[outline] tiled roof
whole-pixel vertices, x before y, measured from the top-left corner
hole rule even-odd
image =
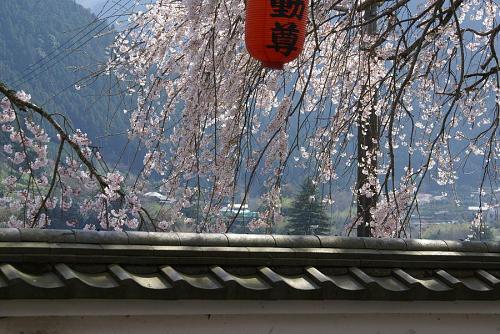
[[[88,298],[115,299],[331,299],[358,300],[500,300],[500,243],[388,239],[348,238],[321,236],[302,237],[258,235],[125,232],[100,232],[73,230],[46,230],[0,229],[0,299]]]

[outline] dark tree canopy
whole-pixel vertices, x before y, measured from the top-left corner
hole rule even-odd
[[[301,189],[294,199],[292,208],[290,212],[289,230],[290,234],[298,235],[319,234],[328,234],[330,230],[330,227],[328,223],[328,218],[324,210],[324,206],[321,202],[320,196],[316,186],[310,178],[306,178],[301,186]]]

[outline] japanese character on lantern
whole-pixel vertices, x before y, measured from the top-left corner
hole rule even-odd
[[[279,52],[286,56],[290,55],[292,51],[297,50],[296,44],[297,44],[299,30],[297,29],[297,25],[293,23],[283,24],[283,25],[278,22],[277,21],[272,29],[272,44],[266,47],[271,48],[278,52]]]
[[[272,17],[291,18],[297,18],[301,20],[303,16],[305,8],[305,4],[304,0],[270,0],[273,12],[271,15]]]
[[[292,61],[298,57],[303,50],[305,39],[307,32],[307,24],[309,0],[246,0],[245,44],[250,55],[261,62],[264,67],[272,69],[283,69],[285,64]]]

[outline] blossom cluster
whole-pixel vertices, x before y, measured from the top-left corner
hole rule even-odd
[[[260,227],[279,212],[280,187],[286,168],[304,168],[322,185],[330,185],[358,165],[366,182],[353,190],[357,197],[378,198],[380,208],[372,213],[375,230],[387,236],[414,207],[415,201],[409,199],[420,182],[430,177],[443,186],[454,186],[458,177],[456,168],[467,156],[468,152],[497,159],[498,147],[495,137],[495,112],[488,108],[488,101],[498,98],[498,85],[487,69],[496,65],[488,38],[494,38],[493,30],[498,19],[498,4],[485,0],[466,0],[456,7],[441,2],[427,1],[404,6],[396,1],[385,1],[376,8],[383,15],[374,22],[366,23],[365,13],[357,8],[359,2],[351,0],[315,2],[310,15],[310,27],[303,54],[283,71],[268,71],[249,56],[244,47],[244,2],[233,0],[183,0],[176,3],[157,1],[147,6],[147,10],[130,17],[130,23],[116,39],[108,70],[117,72],[124,82],[139,83],[137,105],[130,118],[130,137],[141,138],[147,150],[142,178],[146,181],[153,173],[160,176],[163,190],[178,201],[171,210],[179,212],[194,202],[203,202],[202,217],[213,217],[223,203],[231,202],[236,193],[247,193],[264,184],[268,210],[254,225]],[[378,138],[372,138],[374,145],[356,147],[354,139],[361,133],[368,134],[374,114],[378,117]],[[399,190],[393,177],[404,174],[403,167],[414,170]],[[394,158],[406,154],[410,164],[398,165]],[[458,153],[449,148],[451,140],[466,148]],[[365,150],[363,159],[356,162],[354,150]],[[333,203],[334,194],[325,194],[324,202]],[[183,189],[196,188],[188,196]]]
[[[417,203],[416,193],[425,180],[432,180],[442,187],[454,187],[460,175],[458,171],[474,157],[480,158],[478,174],[496,176],[500,146],[498,139],[500,90],[497,77],[499,66],[495,48],[498,25],[499,5],[492,0],[436,1],[384,1],[368,10],[355,0],[325,0],[311,4],[308,30],[303,54],[282,71],[269,71],[249,56],[244,45],[245,2],[240,0],[183,0],[171,2],[158,0],[146,5],[146,10],[131,14],[113,44],[105,73],[116,75],[127,87],[128,94],[137,98],[135,106],[126,112],[130,117],[129,138],[141,143],[144,154],[142,170],[131,188],[118,172],[93,170],[80,159],[88,160],[94,155],[89,138],[79,130],[63,139],[81,152],[79,160],[70,156],[56,168],[56,178],[65,181],[46,197],[33,189],[47,187],[53,178],[48,171],[57,163],[47,157],[47,136],[35,121],[20,119],[8,100],[2,100],[0,121],[10,140],[2,149],[18,172],[4,181],[9,193],[0,199],[0,205],[26,208],[22,223],[36,218],[48,222],[47,210],[58,205],[64,211],[74,207],[74,197],[82,193],[73,183],[81,182],[87,185],[86,198],[78,202],[83,215],[95,215],[98,219],[98,228],[117,229],[137,227],[142,219],[139,197],[152,179],[158,180],[160,190],[173,201],[167,210],[169,219],[156,224],[159,230],[170,231],[175,221],[193,222],[183,212],[196,210],[196,231],[224,231],[229,224],[220,217],[221,208],[228,203],[247,201],[250,193],[263,193],[264,213],[251,226],[272,231],[273,223],[281,220],[281,186],[289,170],[301,170],[312,177],[321,189],[331,189],[323,195],[323,203],[334,204],[336,182],[345,186],[357,166],[362,182],[352,189],[355,198],[371,199],[379,205],[371,207],[371,223],[375,235],[397,236],[405,229]],[[20,182],[28,182],[30,191],[16,189]],[[20,92],[16,97],[22,101],[29,101],[29,94]],[[20,120],[26,127],[15,125]]]
[[[10,213],[2,224],[9,227],[46,228],[50,226],[54,217],[61,219],[70,227],[78,227],[120,230],[126,227],[132,229],[138,228],[140,213],[142,207],[139,198],[133,192],[122,189],[124,179],[119,172],[109,172],[103,178],[89,161],[93,157],[90,138],[78,129],[73,134],[57,133],[57,140],[53,140],[48,133],[46,127],[42,126],[44,114],[25,111],[32,108],[30,94],[20,91],[15,94],[15,100],[11,102],[12,97],[4,97],[0,102],[0,117],[1,131],[6,134],[7,141],[1,145],[1,154],[6,157],[7,165],[1,168],[9,170],[9,175],[4,178],[0,186],[0,210]],[[22,115],[15,109],[21,104],[26,115]],[[50,154],[57,147],[57,154]]]

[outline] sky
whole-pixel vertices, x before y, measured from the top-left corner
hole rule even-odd
[[[89,8],[95,11],[97,8],[98,10],[100,5],[101,7],[105,1],[106,0],[76,0],[76,2],[87,8]]]

